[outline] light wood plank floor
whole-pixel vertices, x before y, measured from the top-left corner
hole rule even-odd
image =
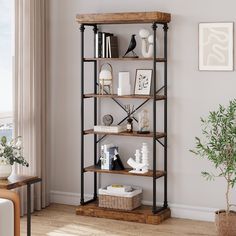
[[[79,216],[75,215],[75,208],[76,207],[56,204],[52,204],[51,206],[39,212],[34,213],[32,217],[32,236],[37,236],[41,235],[50,236],[156,236],[154,235],[163,236],[180,236],[191,235],[200,236],[204,235],[211,236],[216,235],[214,224],[212,223],[197,221],[186,220],[173,218],[167,220],[160,225],[150,225],[135,223],[105,219]],[[24,217],[21,221],[21,235],[26,236],[26,218]]]

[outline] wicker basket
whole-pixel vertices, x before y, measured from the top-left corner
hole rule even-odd
[[[109,208],[113,209],[128,210],[132,210],[139,207],[141,205],[142,195],[142,189],[136,188],[135,187],[134,191],[126,193],[127,194],[118,194],[108,193],[106,189],[99,189],[99,207]]]

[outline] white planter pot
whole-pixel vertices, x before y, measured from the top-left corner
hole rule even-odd
[[[12,171],[12,165],[6,164],[0,164],[0,179],[6,179],[11,175]]]

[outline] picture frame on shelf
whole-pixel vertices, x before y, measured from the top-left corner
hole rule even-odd
[[[153,70],[151,69],[137,69],[136,72],[135,80],[134,93],[136,95],[150,95],[151,90],[152,78]]]
[[[199,23],[199,71],[233,71],[234,67],[233,57],[234,43],[234,22],[224,22],[220,23]]]

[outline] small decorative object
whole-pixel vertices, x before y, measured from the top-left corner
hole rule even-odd
[[[120,158],[118,151],[118,147],[116,147],[112,144],[107,144],[109,145],[102,145],[101,148],[101,156],[96,166],[102,169],[113,170],[123,170],[125,169],[123,164]]]
[[[149,31],[145,29],[141,29],[139,32],[139,34],[142,40],[142,54],[144,58],[149,58],[153,57],[154,48],[153,43],[154,45],[154,39],[153,35],[150,35]]]
[[[141,205],[142,195],[142,189],[139,187],[132,187],[131,191],[116,193],[118,192],[113,192],[109,190],[106,188],[100,188],[98,192],[99,194],[99,203],[99,207],[103,207],[107,208],[125,210],[130,211],[134,209],[139,207]]]
[[[140,174],[147,173],[148,171],[149,163],[149,159],[148,155],[149,151],[148,150],[147,143],[143,143],[141,151],[141,155],[139,149],[136,150],[135,157],[135,161],[133,158],[129,158],[127,162],[127,164],[131,166],[134,169],[128,172]],[[141,156],[142,153],[142,158],[140,158]]]
[[[133,158],[129,158],[127,162],[127,164],[133,168],[133,170],[128,171],[131,173],[142,174],[148,172],[145,167],[146,167],[145,164],[141,163],[137,163]]]
[[[113,94],[113,71],[112,66],[108,63],[106,63],[101,66],[101,67],[99,75],[99,94],[101,94],[103,95],[105,90],[104,90],[106,86],[107,87],[109,88],[109,94]],[[105,68],[105,66],[107,66],[110,68]]]
[[[119,79],[118,92],[118,96],[126,95],[130,95],[131,93],[130,75],[130,73],[128,72],[119,72]]]
[[[126,130],[128,133],[132,133],[133,131],[133,119],[131,114],[134,112],[134,107],[133,105],[131,109],[131,105],[127,105],[126,104],[125,109],[128,115],[127,123],[127,127]]]
[[[135,155],[135,159],[136,163],[141,163],[141,154],[139,149],[137,149]]]
[[[199,26],[199,70],[218,71],[233,71],[233,41],[234,43],[233,35],[233,30],[234,26],[233,22],[229,23],[200,23]]]
[[[138,133],[142,134],[146,134],[150,133],[149,120],[149,114],[147,109],[143,109],[140,113],[139,111],[138,118]]]
[[[150,69],[138,69],[136,70],[135,87],[134,94],[139,95],[150,95],[151,86],[152,76],[152,70]]]
[[[125,169],[120,157],[117,149],[115,149],[113,158],[112,159],[112,170],[123,170]]]
[[[116,148],[118,147],[116,147],[112,144],[105,144],[107,145],[102,145],[101,148],[101,158],[100,156],[101,164],[101,169],[112,170],[112,159],[114,155],[114,149]]]
[[[17,139],[12,139],[11,142],[7,142],[7,139],[4,135],[1,139],[0,146],[0,179],[6,179],[11,175],[12,169],[12,165],[15,163],[17,163],[27,167],[29,166],[28,162],[23,158],[22,153],[22,144],[21,137],[15,138]]]
[[[128,56],[125,55],[129,54],[131,51],[132,55],[130,56],[129,57],[135,58],[138,58],[137,54],[133,51],[135,49],[136,45],[136,41],[135,36],[137,35],[133,34],[131,37],[130,43],[128,48],[126,52],[123,57],[128,57]]]
[[[143,169],[141,170],[145,171],[148,171],[149,163],[149,159],[148,155],[149,151],[148,148],[147,143],[143,143],[141,151],[142,155],[142,163],[145,165]]]
[[[196,145],[194,150],[190,151],[195,154],[200,158],[204,158],[210,161],[215,168],[215,171],[205,172],[203,170],[202,175],[208,180],[213,180],[220,177],[225,181],[226,186],[226,190],[225,194],[226,198],[226,210],[215,211],[215,220],[216,226],[218,233],[217,235],[224,236],[236,236],[236,212],[230,209],[236,206],[235,204],[230,203],[230,196],[232,191],[235,186],[236,180],[236,133],[236,124],[235,120],[236,114],[236,99],[230,102],[229,106],[225,107],[221,105],[219,107],[216,111],[211,111],[207,118],[201,118],[202,128],[202,139],[196,137]],[[206,190],[204,194],[206,195]]]
[[[105,126],[109,126],[113,123],[113,119],[112,115],[108,114],[106,115],[104,115],[103,118],[103,122]]]

